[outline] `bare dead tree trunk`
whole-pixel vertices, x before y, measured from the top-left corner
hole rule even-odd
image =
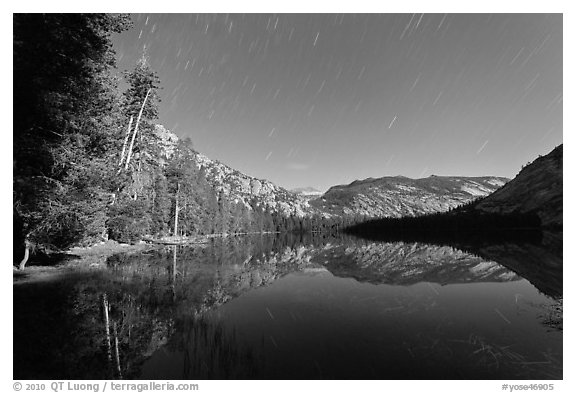
[[[119,164],[120,168],[121,167],[124,161],[126,150],[127,145],[129,138],[133,120],[133,116],[130,117],[130,118],[128,127],[121,154],[121,158]]]
[[[111,342],[110,329],[109,315],[108,310],[109,310],[109,306],[106,293],[105,292],[102,296],[102,302],[104,318],[105,325],[106,341],[107,352],[109,364],[111,364],[112,360]]]
[[[143,111],[147,100],[151,91],[151,87],[147,92],[140,110],[138,116],[132,137],[126,161],[125,168],[127,171],[132,154],[133,147],[136,136]]]
[[[120,362],[119,347],[118,337],[117,332],[117,327],[116,322],[114,322],[113,327],[114,340],[115,350],[115,356],[116,368],[118,375],[119,379],[122,379],[122,374]]]
[[[175,282],[177,273],[177,245],[174,245],[173,252],[173,260],[172,273],[172,277],[173,283]]]
[[[171,276],[172,276],[171,284],[172,300],[174,301],[176,297],[176,293],[175,289],[176,285],[177,267],[177,245],[173,245],[173,260]]]
[[[174,231],[174,236],[177,236],[178,234],[178,216],[179,210],[178,199],[179,195],[180,185],[181,184],[177,183],[177,188],[175,200],[175,212]]]
[[[30,242],[27,240],[25,240],[25,247],[23,259],[21,261],[19,265],[19,270],[23,270],[29,258],[30,250]]]

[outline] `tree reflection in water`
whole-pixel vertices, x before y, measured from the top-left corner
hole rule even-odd
[[[118,255],[108,258],[107,269],[78,271],[51,282],[18,284],[14,286],[14,379],[80,379],[189,378],[193,379],[266,378],[267,343],[247,340],[235,327],[219,317],[220,307],[258,288],[266,288],[280,279],[302,271],[307,278],[313,271],[328,272],[335,276],[378,285],[412,286],[422,282],[436,284],[515,282],[525,277],[540,290],[555,298],[561,298],[561,254],[538,244],[484,245],[464,252],[450,246],[400,242],[380,243],[337,236],[294,237],[257,236],[213,240],[207,248],[192,248],[171,246],[133,255]],[[436,355],[450,352],[467,359],[476,359],[488,368],[501,367],[507,362],[526,366],[529,362],[513,349],[488,341],[481,335],[475,334],[454,342],[429,335],[420,335],[403,351],[423,361],[430,356],[425,348],[431,348]],[[549,377],[561,375],[561,357],[550,353]],[[173,357],[171,361],[161,361],[168,354]],[[423,302],[419,309],[428,310]]]

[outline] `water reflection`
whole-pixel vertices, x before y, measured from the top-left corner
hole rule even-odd
[[[556,297],[562,293],[549,269],[526,273],[525,259],[545,260],[548,267],[558,262],[557,255],[535,245],[488,248],[471,253],[443,245],[397,242],[377,243],[344,237],[289,237],[259,236],[215,240],[206,248],[165,247],[135,255],[117,255],[109,258],[106,270],[80,272],[55,282],[15,285],[14,342],[14,379],[141,378],[151,379],[298,378],[452,379],[457,378],[562,378],[562,335],[558,330],[549,331],[543,322],[554,301],[540,291]],[[536,288],[521,276],[530,276]]]

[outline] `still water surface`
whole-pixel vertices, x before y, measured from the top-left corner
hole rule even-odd
[[[398,242],[381,243],[345,238],[304,239],[257,236],[214,241],[202,249],[167,247],[128,256],[109,257],[104,268],[76,272],[50,282],[15,284],[14,345],[14,377],[44,379],[62,378],[195,379],[562,379],[562,331],[553,324],[561,289],[547,291],[554,279],[524,272],[532,282],[492,260],[445,246]],[[538,249],[538,258],[553,266],[561,257]],[[511,261],[510,247],[501,247],[495,259]]]

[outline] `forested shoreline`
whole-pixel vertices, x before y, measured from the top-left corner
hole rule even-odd
[[[14,53],[13,198],[13,262],[23,267],[30,255],[65,250],[75,246],[89,246],[109,239],[124,243],[135,243],[145,238],[177,237],[264,232],[333,232],[351,226],[350,233],[367,237],[426,238],[443,228],[442,236],[461,234],[466,227],[491,235],[494,228],[539,227],[541,221],[534,215],[488,215],[472,211],[474,201],[453,211],[414,218],[382,218],[354,226],[367,220],[367,216],[320,214],[326,211],[319,208],[304,216],[275,210],[256,198],[240,201],[208,181],[206,169],[199,165],[191,139],[180,139],[168,151],[162,138],[159,109],[161,82],[145,51],[131,70],[118,71],[111,37],[131,28],[132,23],[128,15],[96,14],[14,14]]]
[[[195,152],[190,139],[179,140],[176,148],[167,155],[160,147],[158,133],[160,79],[151,67],[145,51],[133,69],[118,74],[111,36],[130,29],[132,24],[129,16],[104,14],[14,14],[14,112],[13,209],[14,263],[25,262],[30,253],[63,250],[73,246],[85,246],[109,239],[132,244],[146,237],[201,235],[223,233],[274,232],[315,230],[340,227],[347,219],[328,220],[318,217],[284,216],[253,200],[249,205],[233,200],[207,182],[204,168],[196,166],[193,160]],[[120,90],[121,78],[128,88]]]

